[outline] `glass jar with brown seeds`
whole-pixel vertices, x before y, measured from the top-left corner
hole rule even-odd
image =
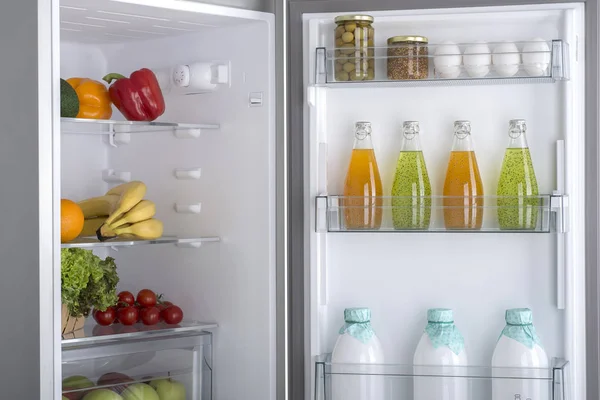
[[[335,18],[336,27],[334,31],[335,39],[335,52],[334,75],[336,81],[347,81],[374,80],[374,30],[372,26],[374,18],[367,15],[343,15]]]
[[[387,71],[388,79],[393,80],[407,80],[424,79],[428,78],[429,72],[428,39],[422,36],[396,36],[388,39],[387,62]]]

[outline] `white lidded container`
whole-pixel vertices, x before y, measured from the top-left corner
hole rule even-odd
[[[465,377],[464,368],[468,363],[467,355],[464,344],[464,339],[454,323],[453,313],[451,309],[437,308],[427,310],[428,322],[414,354],[413,362],[414,366],[414,400],[461,400],[468,399],[468,381]]]
[[[548,358],[543,348],[532,322],[532,311],[526,307],[516,309],[507,309],[505,315],[506,325],[501,334],[494,351],[492,359],[493,375],[493,400],[514,399],[550,399],[550,389],[548,381],[544,379],[547,375]],[[513,379],[519,377],[523,379]]]
[[[369,375],[369,366],[362,365],[358,368],[351,364],[381,364],[385,361],[382,346],[373,329],[370,322],[371,312],[369,308],[348,308],[344,310],[345,323],[339,331],[339,336],[334,347],[331,359],[331,376],[332,398],[336,400],[372,400],[384,398],[384,377]],[[360,370],[360,374],[355,373]]]

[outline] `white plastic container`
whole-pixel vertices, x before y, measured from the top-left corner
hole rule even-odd
[[[507,324],[503,330],[494,351],[492,359],[493,375],[493,400],[516,399],[528,400],[550,399],[550,383],[543,378],[547,376],[548,358],[532,323],[532,313],[530,309],[523,308],[519,309],[510,309],[506,311],[505,318]],[[514,377],[511,379],[501,379],[506,376]],[[524,379],[513,379],[516,375]]]
[[[370,322],[371,313],[369,308],[350,308],[344,310],[345,325],[339,330],[340,335],[337,340],[331,358],[331,374],[332,399],[337,400],[369,400],[384,399],[384,382],[383,377],[369,375],[369,366],[360,366],[360,374],[355,374],[357,367],[351,364],[382,364],[384,360],[383,350],[380,342],[372,328]]]
[[[414,400],[463,400],[468,399],[468,381],[464,376],[464,368],[468,363],[467,355],[464,346],[464,339],[454,324],[453,313],[451,309],[429,309],[427,313],[428,323],[418,344],[413,358],[414,370]]]

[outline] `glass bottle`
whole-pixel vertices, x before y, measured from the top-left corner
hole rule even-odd
[[[537,226],[539,206],[538,186],[526,137],[526,121],[522,119],[516,119],[509,122],[509,143],[506,149],[499,180],[497,192],[498,198],[498,219],[500,228],[508,230],[513,229],[533,229]]]
[[[355,140],[345,181],[344,192],[345,199],[341,202],[344,212],[345,228],[349,230],[380,229],[382,217],[382,186],[379,172],[371,139],[371,122],[355,122]]]
[[[446,175],[443,192],[444,218],[446,229],[480,229],[482,224],[484,206],[483,195],[483,187],[471,137],[471,121],[455,121],[454,126],[454,138]]]
[[[392,207],[393,224],[395,229],[428,229],[431,215],[431,186],[419,138],[420,127],[418,121],[404,121],[403,126],[403,133],[401,150],[398,159],[392,189]]]

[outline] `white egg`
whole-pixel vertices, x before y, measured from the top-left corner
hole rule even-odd
[[[436,48],[434,55],[434,63],[435,69],[441,78],[448,79],[457,78],[460,74],[460,66],[462,62],[462,55],[459,46],[450,41],[445,41]]]
[[[489,66],[491,63],[491,58],[489,46],[484,42],[478,42],[466,48],[463,57],[463,62],[469,76],[479,78],[486,76],[489,72]]]
[[[521,58],[517,47],[514,43],[508,42],[497,45],[494,49],[494,53],[492,56],[492,61],[494,65],[494,68],[498,75],[505,77],[509,77],[515,75],[518,71]]]
[[[540,38],[536,38],[524,44],[522,57],[524,66],[527,73],[531,76],[542,76],[547,74],[547,70],[551,59],[550,49],[546,41]]]

